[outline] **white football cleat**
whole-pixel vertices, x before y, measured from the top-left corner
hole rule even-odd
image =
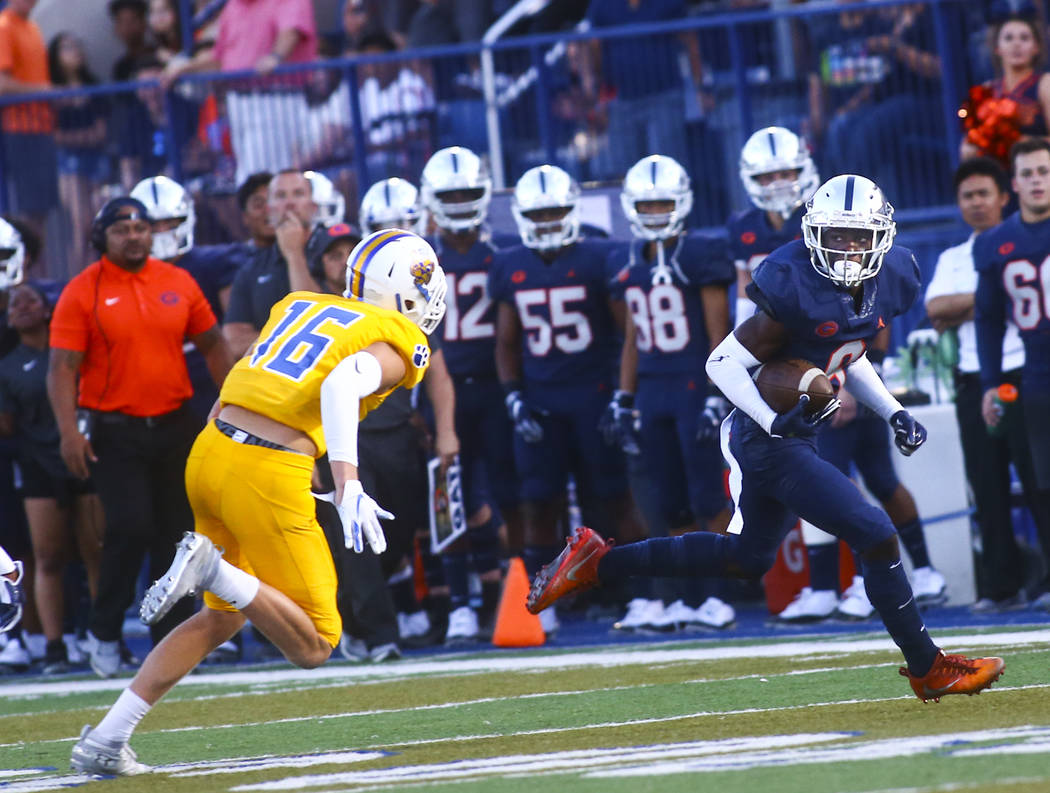
[[[628,602],[628,607],[624,617],[613,624],[613,629],[621,632],[653,631],[664,632],[673,629],[673,624],[664,615],[665,608],[663,602],[657,599],[635,598]]]
[[[873,607],[866,593],[863,576],[854,576],[852,585],[844,592],[843,596],[836,609],[836,615],[841,618],[852,620],[865,620],[870,618],[874,611]]]
[[[399,634],[402,639],[408,639],[426,635],[430,631],[431,626],[428,614],[425,610],[421,610],[411,613],[398,613],[397,618],[399,630]]]
[[[120,669],[121,662],[119,642],[117,640],[109,641],[101,641],[89,630],[86,637],[86,650],[91,668],[100,678],[106,679],[114,677]]]
[[[695,622],[705,627],[723,630],[735,622],[735,612],[734,607],[713,596],[706,599],[695,611]]]
[[[453,610],[449,616],[449,623],[445,638],[445,645],[450,646],[473,643],[478,640],[479,626],[477,615],[470,606],[462,606]]]
[[[78,741],[73,748],[71,758],[71,768],[84,774],[102,776],[127,776],[143,774],[152,772],[153,768],[137,761],[137,756],[127,743],[116,745],[93,736],[91,725],[85,725]]]
[[[945,577],[929,565],[913,570],[911,584],[916,603],[920,606],[939,605],[947,601],[947,589]]]
[[[814,590],[810,587],[804,587],[790,604],[776,616],[779,622],[794,623],[814,622],[824,620],[830,617],[835,611],[838,601],[837,593],[833,590]]]
[[[193,532],[186,532],[177,545],[175,557],[167,572],[150,587],[144,595],[140,608],[140,618],[144,624],[153,625],[165,616],[176,603],[184,597],[203,593],[214,578],[223,554],[206,536]]]

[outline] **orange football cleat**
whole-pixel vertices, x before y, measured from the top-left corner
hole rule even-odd
[[[937,703],[942,696],[954,694],[974,695],[991,686],[1003,673],[1005,663],[1002,658],[992,657],[971,659],[961,655],[945,655],[942,650],[937,656],[931,669],[925,676],[919,677],[914,676],[904,667],[900,667],[900,674],[908,678],[914,692],[924,703],[931,699]]]
[[[589,589],[598,583],[597,569],[599,561],[609,551],[613,543],[604,539],[595,531],[587,527],[577,527],[568,539],[565,549],[549,564],[543,567],[532,583],[527,602],[527,609],[536,615],[559,599],[573,592]]]

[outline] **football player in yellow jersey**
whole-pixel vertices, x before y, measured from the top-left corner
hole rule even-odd
[[[314,459],[327,451],[336,484],[335,503],[343,523],[346,545],[361,553],[366,541],[377,554],[387,546],[379,520],[393,518],[363,491],[357,473],[358,421],[398,386],[412,387],[422,379],[431,353],[426,339],[445,315],[446,278],[429,243],[409,231],[387,230],[370,235],[355,247],[347,260],[347,287],[344,297],[293,291],[274,306],[256,344],[230,372],[220,392],[217,415],[199,435],[187,463],[187,486],[197,532],[186,534],[167,573],[152,586],[143,599],[140,616],[147,625],[163,617],[180,597],[203,592],[205,607],[170,633],[147,657],[140,670],[96,728],[86,726],[72,752],[72,767],[89,774],[129,775],[150,771],[127,745],[132,732],[149,709],[210,652],[233,636],[249,618],[294,664],[308,669],[324,663],[341,638],[341,624],[336,605],[336,572],[323,532],[316,520],[310,482]]]

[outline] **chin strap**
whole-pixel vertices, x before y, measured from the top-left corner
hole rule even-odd
[[[653,270],[652,281],[652,286],[665,285],[669,285],[673,283],[673,276],[670,267],[668,266],[665,248],[663,240],[659,239],[655,241],[657,248],[657,263]]]

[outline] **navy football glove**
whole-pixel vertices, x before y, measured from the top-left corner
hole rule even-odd
[[[605,410],[599,424],[599,428],[606,443],[610,445],[618,445],[626,454],[637,455],[641,452],[638,439],[640,428],[639,412],[634,409],[634,394],[617,389]]]
[[[544,411],[531,407],[524,399],[520,391],[514,390],[507,394],[505,398],[505,406],[514,425],[514,429],[527,443],[537,443],[543,438],[543,429],[538,420],[538,416],[545,415]]]
[[[910,456],[927,440],[927,431],[907,410],[900,410],[892,415],[889,422],[894,431],[894,442],[901,453],[906,456]]]
[[[731,406],[722,396],[715,394],[706,397],[704,408],[698,421],[696,440],[703,443],[719,441],[720,429],[721,424],[730,411]]]
[[[837,399],[832,399],[820,413],[814,416],[806,416],[805,412],[810,399],[808,394],[802,394],[797,404],[788,412],[777,415],[772,424],[770,430],[771,437],[780,438],[793,438],[810,437],[816,434],[821,424],[831,417],[841,406],[841,402]]]

